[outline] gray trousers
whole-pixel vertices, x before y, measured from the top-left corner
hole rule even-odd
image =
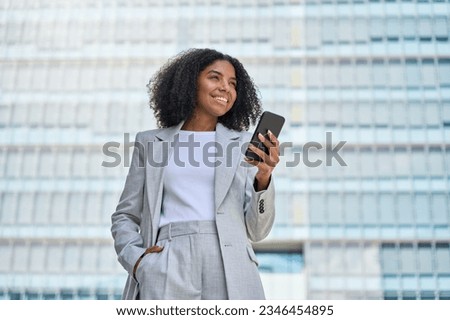
[[[156,245],[164,248],[161,252],[148,254],[141,260],[136,273],[136,278],[139,284],[139,300],[161,300],[168,299],[173,300],[178,299],[195,300],[206,299],[223,300],[228,298],[223,264],[215,221],[190,221],[171,223],[160,228]]]

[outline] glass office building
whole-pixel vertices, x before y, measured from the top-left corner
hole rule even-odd
[[[287,143],[283,158],[276,170],[277,214],[274,228],[268,239],[256,245],[267,298],[334,299],[450,299],[450,41],[450,0],[302,0],[225,1],[219,0],[117,1],[1,0],[0,5],[0,299],[112,299],[120,297],[126,274],[116,259],[109,230],[111,214],[117,204],[127,171],[126,166],[135,132],[156,127],[149,107],[146,87],[149,77],[171,56],[190,47],[212,47],[239,57],[258,84],[265,109],[285,115],[287,121],[280,140]],[[109,168],[101,164],[113,160],[103,152],[104,145],[111,141],[120,142],[121,166]]]

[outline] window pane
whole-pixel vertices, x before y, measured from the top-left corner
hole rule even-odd
[[[393,208],[395,208],[394,199],[393,195],[391,194],[385,193],[381,193],[379,196],[379,201],[380,207],[383,207],[384,209],[380,211],[380,215],[381,223],[384,224],[394,224],[396,221],[395,217],[395,213],[393,212]]]
[[[388,68],[389,76],[388,74],[389,80],[389,85],[392,87],[401,87],[403,86],[405,81],[404,76],[404,70],[403,65],[399,62],[401,61],[391,61],[389,64]]]
[[[438,64],[439,62],[439,81],[441,86],[450,86],[450,59],[439,59]]]
[[[355,40],[357,42],[367,42],[368,38],[368,24],[366,19],[356,18],[354,21],[354,30],[353,28]]]
[[[416,102],[410,102],[409,109],[410,124],[413,126],[423,126],[424,124],[424,108],[422,103]]]
[[[41,244],[33,244],[31,246],[30,261],[31,261],[30,266],[30,271],[33,272],[42,272],[46,271],[45,259],[46,257],[46,246]]]
[[[4,243],[0,245],[0,256],[2,257],[0,260],[0,272],[11,272],[11,266],[13,254],[13,245],[9,243]]]
[[[81,260],[80,251],[80,249],[78,245],[74,244],[67,244],[64,249],[64,256],[63,267],[65,272],[78,272],[79,270],[79,264]]]
[[[440,148],[430,148],[429,150],[428,157],[428,161],[429,171],[430,175],[432,175],[440,177],[445,175],[444,160],[443,153],[442,153]]]
[[[22,172],[23,177],[29,177],[33,178],[36,177],[38,169],[38,165],[39,155],[38,151],[33,149],[27,149],[23,151],[23,158],[24,164]]]
[[[402,31],[403,37],[410,39],[411,39],[415,38],[416,34],[416,17],[404,17],[403,20],[402,27]]]
[[[69,177],[71,172],[70,173],[71,165],[71,151],[67,149],[61,149],[57,151],[56,156],[56,171],[55,173],[57,177]]]
[[[374,122],[379,125],[386,125],[390,124],[390,107],[388,104],[384,103],[375,103],[372,108],[374,109]]]
[[[51,222],[57,224],[63,224],[67,223],[66,215],[67,213],[67,194],[65,193],[59,192],[55,192],[52,197],[51,218]]]
[[[447,204],[448,194],[440,193],[433,193],[431,197],[431,208],[433,220],[434,224],[443,224],[447,225],[449,221],[448,216],[448,208]]]
[[[39,168],[38,170],[40,177],[53,177],[54,173],[55,159],[54,153],[51,149],[47,148],[42,148],[40,151]]]
[[[421,273],[433,273],[433,257],[431,247],[431,245],[420,244],[418,249],[419,271]]]
[[[77,192],[71,192],[68,197],[69,197],[68,202],[68,210],[67,223],[70,224],[82,224],[84,221],[85,212],[84,208],[85,204],[85,194]]]
[[[333,224],[342,224],[343,222],[342,201],[340,195],[335,193],[328,193],[327,198],[327,207],[328,219],[328,223]]]
[[[448,274],[450,269],[450,248],[448,244],[437,244],[436,247],[436,271],[439,273],[443,273]]]
[[[370,33],[372,40],[378,40],[382,39],[385,34],[384,22],[382,18],[372,18],[370,21]]]
[[[434,20],[434,33],[437,38],[442,40],[447,39],[450,31],[448,28],[448,22],[446,17],[444,16],[436,16],[438,17],[434,17],[433,22]]]
[[[431,39],[433,33],[432,20],[430,17],[420,17],[418,20],[418,27],[419,35],[421,39]]]
[[[10,192],[5,192],[1,194],[1,204],[0,219],[2,225],[5,224],[11,224],[15,223],[17,214],[18,202],[18,194]]]
[[[51,204],[51,197],[49,193],[43,192],[38,192],[36,194],[34,219],[37,224],[47,224],[51,221],[49,219]]]
[[[322,19],[322,29],[321,27],[322,35],[322,39],[323,43],[333,43],[337,37],[336,32],[337,28],[336,28],[334,19],[333,18],[329,18],[327,17],[326,19]]]
[[[414,203],[416,222],[419,224],[429,224],[430,222],[430,205],[428,196],[429,195],[420,193],[421,194],[416,194],[414,198]]]
[[[363,223],[366,224],[374,224],[378,223],[378,215],[377,211],[378,209],[375,195],[371,193],[363,193],[361,196],[362,201],[361,206],[361,208],[363,216]]]
[[[344,208],[345,220],[347,224],[359,224],[360,222],[359,202],[359,198],[356,194],[350,193],[349,194],[345,194],[344,199]]]
[[[434,87],[438,85],[437,80],[437,73],[434,64],[433,60],[424,60],[422,63],[421,71],[422,81],[422,85],[428,87]]]
[[[319,224],[326,223],[325,209],[324,204],[324,196],[320,194],[311,193],[310,196],[309,203],[309,207],[310,223],[317,223]]]
[[[408,225],[413,224],[414,220],[413,213],[412,203],[410,195],[405,193],[401,193],[397,195],[396,203],[397,205],[398,222],[401,224],[405,224]]]
[[[417,87],[421,85],[420,67],[419,66],[417,60],[409,59],[410,60],[406,60],[405,70],[406,82],[407,86],[410,87]]]
[[[21,224],[31,224],[33,221],[33,212],[32,212],[34,204],[34,194],[29,192],[24,192],[20,194],[19,199],[18,215],[17,222]]]
[[[386,29],[388,38],[393,39],[398,39],[400,33],[400,29],[401,25],[400,24],[401,20],[398,19],[400,18],[392,17],[388,17],[386,23]]]
[[[7,154],[6,173],[7,177],[20,177],[21,175],[21,166],[22,154],[20,151],[16,150],[8,150]]]
[[[79,271],[86,272],[95,272],[97,268],[96,261],[97,263],[97,250],[96,246],[90,245],[92,246],[83,246],[82,249],[81,266],[81,270]]]
[[[342,17],[338,19],[338,28],[339,42],[344,43],[349,43],[351,42],[353,37],[352,33],[351,22],[348,18],[342,18]]]
[[[363,263],[362,265],[363,260],[361,258],[361,251],[357,244],[350,244],[345,247],[344,253],[345,265],[345,269],[347,274],[361,274],[363,270]]]
[[[339,245],[330,244],[328,248],[328,260],[327,258],[328,266],[328,272],[331,274],[342,274],[344,271],[344,255],[343,248]]]
[[[311,267],[311,270],[312,274],[323,274],[327,273],[327,265],[323,262],[327,261],[327,253],[326,248],[322,247],[324,246],[320,244],[312,244],[306,254],[308,258],[308,262]]]
[[[356,64],[355,77],[355,81],[357,86],[360,87],[367,87],[372,84],[371,83],[371,67],[366,60],[358,60]]]
[[[416,176],[426,176],[428,175],[428,171],[426,158],[423,149],[413,149],[411,154],[412,158],[411,161],[413,174]]]
[[[22,244],[16,244],[14,247],[14,255],[12,269],[15,272],[24,272],[28,271],[29,253],[29,249],[28,245]]]
[[[416,263],[414,251],[413,247],[410,245],[401,245],[400,248],[400,271],[405,274],[411,274],[415,273],[416,267]]]
[[[61,268],[63,267],[62,261],[63,263],[63,248],[61,245],[53,244],[49,244],[47,247],[47,266],[46,268],[48,272],[55,273],[62,273],[65,271]]]

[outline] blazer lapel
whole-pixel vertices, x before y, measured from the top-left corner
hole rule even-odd
[[[216,127],[216,141],[222,149],[224,157],[219,161],[223,162],[215,168],[215,208],[217,212],[229,189],[238,165],[241,161],[241,145],[239,140],[240,136],[238,132],[229,129],[218,123]]]
[[[163,129],[156,134],[153,141],[149,141],[148,146],[146,146],[148,161],[146,166],[147,192],[147,196],[149,201],[150,217],[152,224],[152,237],[147,245],[148,246],[155,243],[159,226],[161,208],[163,192],[163,184],[164,170],[173,151],[172,144],[175,135],[184,123],[184,121],[176,126]]]

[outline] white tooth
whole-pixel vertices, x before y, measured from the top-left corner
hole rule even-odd
[[[215,99],[220,101],[227,102],[227,99],[220,97],[216,97]]]

